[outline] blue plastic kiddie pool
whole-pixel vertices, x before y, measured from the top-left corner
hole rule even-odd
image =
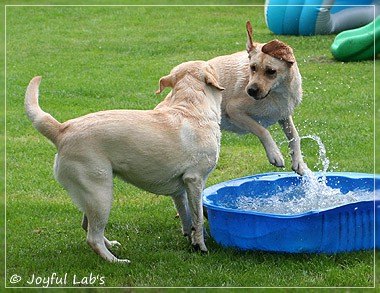
[[[250,203],[261,202],[273,203],[276,196],[277,204],[282,202],[289,204],[290,197],[297,202],[297,197],[306,196],[295,191],[306,179],[294,173],[282,172],[276,172],[235,179],[218,184],[205,189],[203,195],[203,203],[208,212],[208,221],[211,235],[217,243],[225,247],[231,247],[243,250],[257,250],[294,253],[333,253],[372,249],[376,246],[380,249],[380,199],[374,195],[380,192],[380,175],[357,173],[327,172],[323,174],[312,173],[327,186],[340,191],[342,198],[358,191],[367,193],[367,198],[350,203],[292,214],[265,212],[266,208],[272,209],[263,205],[264,211],[259,211],[242,209],[237,204],[242,196]],[[377,225],[377,234],[375,242],[375,221]],[[285,192],[289,189],[296,192]],[[377,211],[378,216],[374,217]]]

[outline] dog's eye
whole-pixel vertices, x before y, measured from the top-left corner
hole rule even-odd
[[[254,65],[251,66],[251,71],[254,72],[256,71],[256,66]]]
[[[268,68],[266,71],[267,75],[272,75],[276,74],[276,70],[274,69]]]

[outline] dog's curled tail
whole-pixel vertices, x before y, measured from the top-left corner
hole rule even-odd
[[[27,88],[25,98],[24,104],[26,113],[32,124],[38,131],[50,140],[56,145],[57,145],[58,138],[60,131],[61,124],[54,118],[49,114],[43,111],[40,107],[38,102],[39,90],[39,85],[41,81],[41,76],[35,76],[30,82]]]

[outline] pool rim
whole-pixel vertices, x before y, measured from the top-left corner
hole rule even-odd
[[[268,173],[261,173],[233,179],[216,184],[206,188],[202,194],[202,200],[203,206],[207,208],[207,210],[216,210],[222,212],[237,214],[251,215],[265,217],[290,219],[291,218],[299,218],[313,215],[324,212],[331,211],[344,207],[348,208],[353,205],[369,204],[367,202],[373,202],[374,213],[376,208],[376,203],[380,204],[380,200],[376,200],[375,195],[375,190],[380,188],[380,184],[376,185],[376,181],[380,179],[380,174],[371,173],[349,172],[312,172],[320,178],[323,176],[330,177],[332,176],[353,179],[373,179],[373,200],[364,200],[347,204],[343,204],[316,210],[312,210],[297,214],[284,214],[268,213],[253,211],[240,210],[214,205],[207,197],[215,194],[220,189],[224,187],[238,187],[244,183],[254,180],[259,181],[274,181],[280,178],[290,178],[297,177],[301,178],[302,177],[294,172],[270,172]]]

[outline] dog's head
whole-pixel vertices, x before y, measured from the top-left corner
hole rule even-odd
[[[249,55],[250,63],[250,73],[249,82],[246,88],[247,94],[257,100],[265,99],[269,95],[271,91],[276,89],[277,87],[282,86],[284,81],[288,79],[292,74],[290,72],[293,66],[296,61],[291,47],[284,43],[276,39],[265,44],[258,43],[252,41],[252,27],[249,20],[246,25],[248,38],[246,48]]]
[[[157,94],[161,93],[166,87],[170,87],[174,89],[178,83],[183,82],[188,83],[188,85],[193,87],[198,88],[204,87],[205,84],[220,91],[225,89],[219,85],[217,75],[215,71],[210,64],[204,61],[190,61],[181,64],[173,68],[169,75],[162,77],[159,82],[159,90],[156,91],[156,95]]]

